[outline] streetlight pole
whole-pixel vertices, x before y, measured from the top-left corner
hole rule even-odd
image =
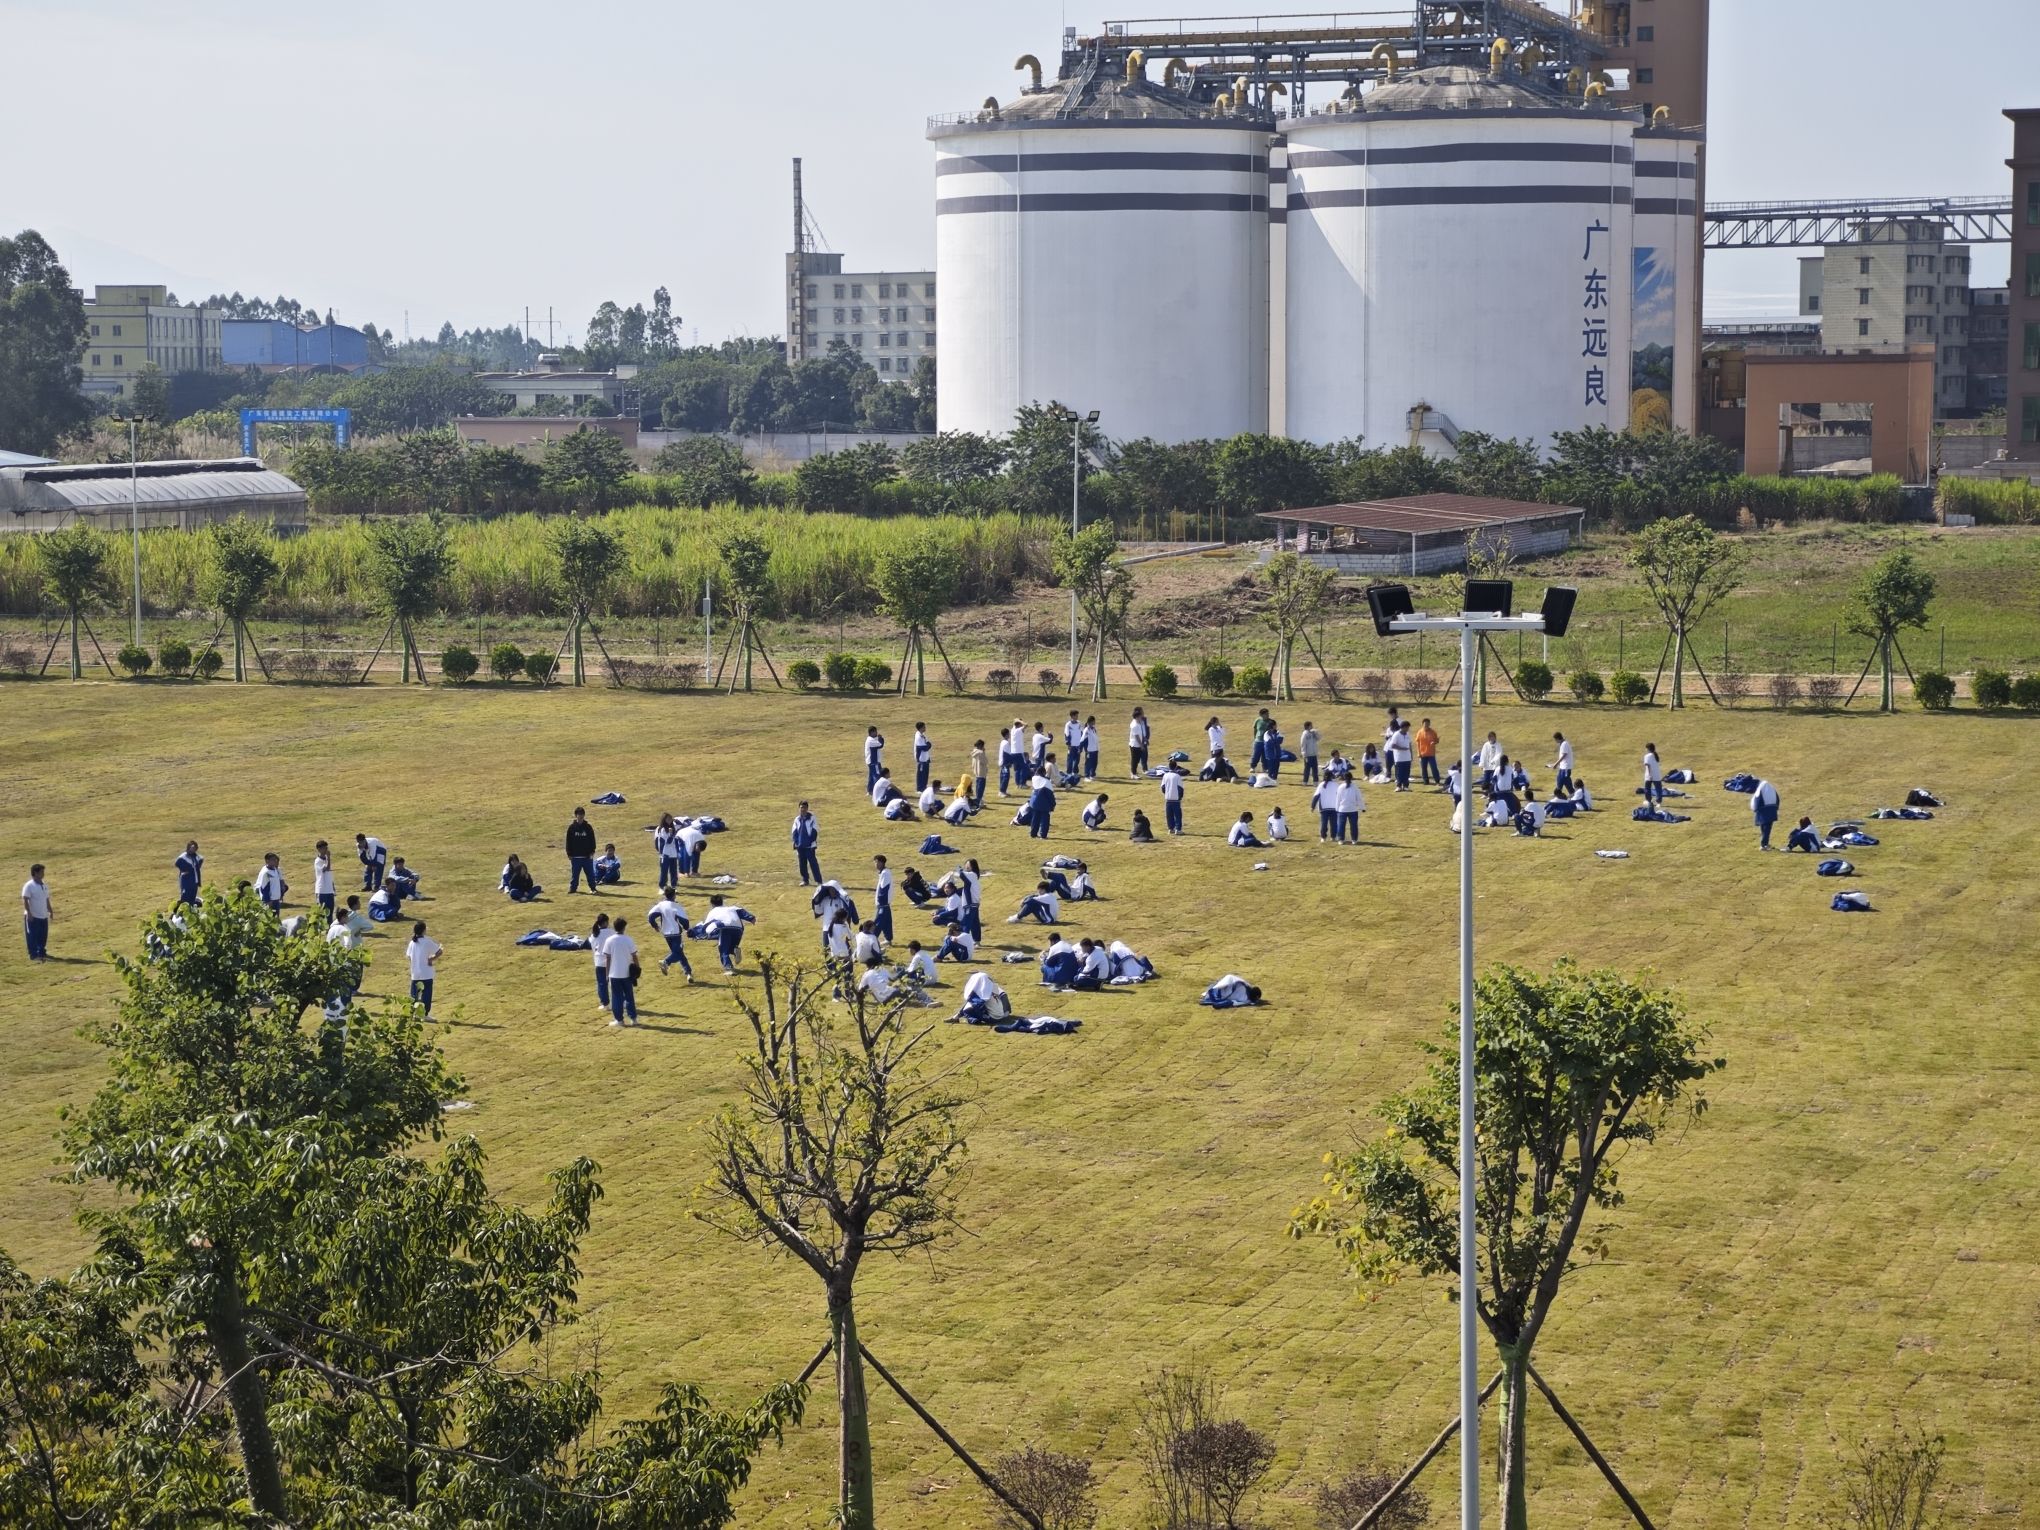
[[[1073,543],[1079,531],[1079,493],[1081,473],[1081,440],[1082,418],[1073,411],[1070,415],[1073,435],[1072,456],[1072,515],[1071,532]],[[1073,687],[1078,656],[1079,598],[1074,583],[1071,590],[1070,609],[1069,657],[1068,681]]]
[[[130,415],[128,422],[130,429],[131,507],[132,569],[133,591],[132,641],[137,647],[141,646],[143,637],[142,618],[142,594],[138,510],[138,416]]]
[[[1460,644],[1461,736],[1459,755],[1461,774],[1459,867],[1460,957],[1459,1012],[1459,1141],[1461,1530],[1481,1530],[1479,1507],[1481,1471],[1478,1410],[1480,1401],[1478,1355],[1475,1089],[1474,834],[1471,761],[1474,755],[1475,703],[1472,675],[1483,635],[1490,632],[1545,632],[1545,619],[1542,615],[1506,616],[1464,612],[1452,617],[1409,616],[1391,621],[1393,632],[1456,631]]]

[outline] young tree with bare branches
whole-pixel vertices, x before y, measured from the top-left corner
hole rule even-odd
[[[967,1099],[949,1070],[923,1071],[922,1054],[934,1025],[917,1022],[904,996],[879,1004],[857,991],[846,1009],[837,1009],[829,978],[762,957],[759,988],[734,993],[753,1036],[740,1101],[721,1111],[708,1126],[715,1161],[698,1215],[710,1225],[743,1240],[778,1246],[810,1268],[825,1287],[839,1409],[839,1514],[845,1530],[873,1530],[875,1511],[864,1367],[855,1312],[855,1283],[862,1263],[870,1254],[900,1255],[939,1243],[955,1225],[957,1181],[968,1154],[961,1118]]]
[[[1672,649],[1670,707],[1680,709],[1684,707],[1683,672],[1689,650],[1689,636],[1709,611],[1737,587],[1745,561],[1743,550],[1690,514],[1656,521],[1637,534],[1630,559],[1669,630]]]
[[[1263,616],[1277,637],[1276,678],[1278,700],[1296,700],[1292,677],[1293,649],[1298,638],[1303,636],[1331,602],[1337,581],[1332,570],[1310,562],[1291,550],[1277,553],[1260,571],[1269,593]]]

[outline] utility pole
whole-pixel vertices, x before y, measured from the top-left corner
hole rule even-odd
[[[806,248],[801,159],[795,156],[792,162],[793,215],[793,253],[791,318],[788,336],[788,365],[805,359],[805,339],[806,319],[805,292]]]
[[[130,427],[131,507],[131,526],[133,573],[133,602],[132,641],[138,648],[142,643],[142,597],[138,510],[138,416],[131,415],[128,422]]]

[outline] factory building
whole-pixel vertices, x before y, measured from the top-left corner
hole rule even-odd
[[[137,377],[149,367],[167,376],[182,371],[215,369],[221,365],[221,330],[225,311],[177,303],[165,286],[145,284],[99,285],[85,301],[88,343],[82,361],[84,393],[120,397],[129,394]]]
[[[1060,78],[928,127],[935,154],[937,261],[949,347],[938,403],[940,429],[1006,432],[1019,406],[1052,400],[1099,415],[1108,436],[1176,441],[1272,430],[1323,443],[1358,436],[1379,447],[1415,441],[1444,454],[1465,430],[1527,440],[1547,451],[1555,430],[1698,425],[1701,131],[1661,105],[1625,104],[1598,63],[1620,39],[1607,11],[1575,22],[1528,4],[1483,8],[1498,33],[1470,31],[1467,11],[1422,0],[1406,29],[1342,24],[1255,36],[1189,32],[1066,39]],[[1329,76],[1345,93],[1314,106],[1304,98]]]
[[[1113,72],[1100,67],[929,127],[935,150],[936,273],[944,294],[944,329],[949,357],[938,396],[938,428],[1003,434],[1022,405],[1058,401],[1080,411],[1100,410],[1102,429],[1113,438],[1178,441],[1268,428],[1268,196],[1273,117],[1259,109],[1220,113],[1144,76],[1137,57]]]
[[[226,367],[254,367],[267,373],[321,367],[353,371],[364,369],[370,361],[368,337],[361,329],[332,323],[302,326],[278,319],[226,319],[220,326],[220,362]]]

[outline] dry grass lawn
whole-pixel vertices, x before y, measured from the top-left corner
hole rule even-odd
[[[2026,722],[1970,716],[1883,718],[1505,706],[1481,718],[1541,767],[1561,725],[1609,809],[1534,842],[1490,833],[1478,843],[1483,959],[1653,967],[1684,993],[1729,1062],[1704,1121],[1627,1163],[1610,1258],[1571,1277],[1537,1358],[1662,1525],[1809,1526],[1829,1503],[1838,1454],[1899,1416],[1947,1431],[1961,1524],[2026,1524],[2040,1516],[2040,1472],[2031,1456],[2039,1261],[2040,821],[2031,813]],[[700,1123],[733,1089],[741,1031],[720,981],[645,980],[646,1026],[615,1032],[597,1016],[586,957],[511,946],[532,925],[584,929],[598,906],[640,917],[654,897],[645,825],[664,807],[728,817],[706,860],[761,918],[749,944],[807,955],[816,942],[785,834],[796,798],[815,802],[825,871],[865,891],[874,851],[913,865],[921,828],[883,825],[863,797],[858,736],[879,721],[901,762],[917,714],[929,720],[943,777],[1015,712],[1056,722],[1052,703],[828,698],[39,684],[5,687],[0,845],[9,876],[49,861],[62,966],[0,959],[0,1243],[36,1271],[63,1269],[83,1247],[55,1153],[56,1110],[93,1090],[102,1064],[79,1028],[108,1009],[116,983],[100,958],[175,894],[170,862],[188,835],[202,840],[211,881],[251,875],[272,847],[307,900],[311,842],[376,832],[425,873],[450,1052],[504,1192],[533,1195],[547,1167],[584,1152],[602,1163],[607,1193],[585,1256],[583,1336],[599,1336],[617,1411],[642,1405],[660,1377],[696,1379],[730,1402],[802,1366],[826,1331],[818,1287],[788,1260],[719,1238],[688,1215],[706,1164]],[[1368,1129],[1372,1102],[1416,1076],[1454,990],[1453,846],[1441,797],[1369,792],[1362,848],[1319,847],[1302,789],[1190,788],[1189,840],[1133,847],[1122,836],[1133,805],[1161,821],[1157,788],[1113,780],[1111,832],[1086,835],[1067,800],[1050,847],[1089,858],[1107,901],[1076,910],[1075,931],[1129,939],[1164,975],[1143,989],[1047,999],[1027,966],[998,969],[1018,1001],[1086,1021],[1073,1039],[942,1028],[938,1055],[970,1064],[978,1097],[963,1238],[934,1256],[868,1270],[862,1319],[872,1349],[980,1453],[1040,1442],[1099,1461],[1109,1525],[1137,1522],[1133,1400],[1158,1367],[1199,1362],[1229,1382],[1233,1407],[1281,1445],[1259,1523],[1306,1526],[1314,1484],[1365,1458],[1399,1466],[1454,1408],[1454,1314],[1434,1281],[1360,1300],[1326,1248],[1288,1241],[1285,1218],[1314,1189],[1320,1153]],[[1787,815],[1856,816],[1932,782],[1951,802],[1935,823],[1891,823],[1856,859],[1879,913],[1837,916],[1806,858],[1757,854],[1745,807],[1718,783],[1745,766],[1781,782]],[[886,1524],[983,1524],[983,1495],[906,1410],[875,1394]],[[833,1404],[818,1395],[807,1426],[759,1463],[748,1524],[822,1525],[831,1503]],[[1617,1526],[1622,1512],[1548,1414],[1532,1416],[1533,1506],[1542,1524]],[[630,805],[590,813],[622,850],[630,886],[601,898],[567,897],[559,840],[572,806],[614,788]],[[1012,908],[1041,849],[995,810],[950,838],[987,865],[989,911]],[[1702,777],[1677,828],[1627,821],[1643,739]],[[1260,876],[1221,837],[1229,819],[1280,800],[1304,833]],[[1314,712],[1331,747],[1377,735],[1373,712],[1319,701],[1281,707],[1291,739]],[[1193,1005],[1202,984],[1230,970],[1263,984],[1269,1007],[1224,1015]],[[533,861],[548,900],[515,908],[493,891],[505,850]],[[1159,708],[1158,744],[1199,749],[1204,702]],[[401,991],[400,950],[379,940],[370,993]],[[1104,704],[1107,767],[1123,766],[1124,699]],[[1449,1510],[1450,1462],[1427,1485]],[[1221,708],[1241,736],[1253,709]]]

